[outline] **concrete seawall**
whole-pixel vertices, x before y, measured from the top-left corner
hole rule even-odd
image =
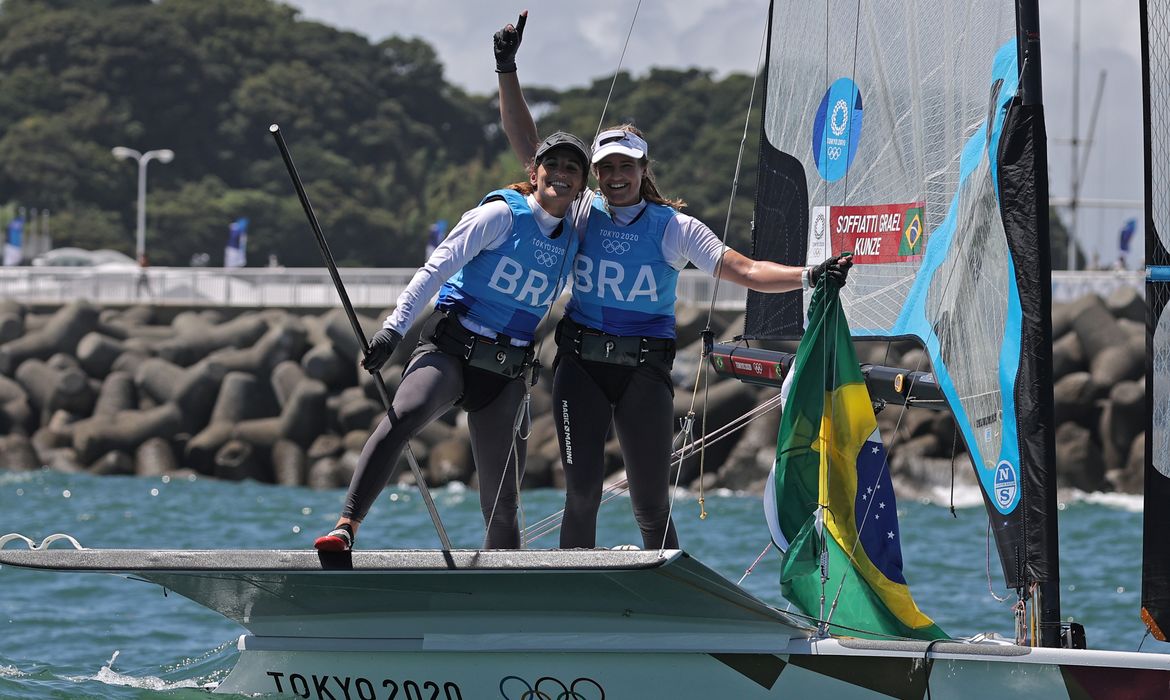
[[[363,443],[384,412],[370,375],[359,368],[359,346],[345,315],[337,309],[251,310],[184,309],[143,305],[98,307],[82,300],[57,307],[34,307],[10,301],[0,303],[0,465],[12,471],[45,468],[96,473],[154,475],[187,469],[210,477],[328,488],[346,487]],[[1145,304],[1133,288],[1123,284],[1104,299],[1094,293],[1054,307],[1054,363],[1059,484],[1084,490],[1140,492],[1144,443]],[[900,488],[925,489],[951,479],[950,461],[958,481],[974,482],[950,413],[891,407],[878,414]],[[758,492],[774,459],[779,410],[770,411],[683,463],[680,484]],[[550,336],[561,309],[556,309],[538,330],[544,379],[532,388],[530,436],[524,487],[564,486],[549,390],[555,347]],[[411,443],[430,485],[475,481],[465,416],[455,409],[421,432]],[[678,309],[679,352],[675,368],[676,420],[691,410],[707,307],[683,304]],[[774,396],[775,391],[718,378],[710,372],[710,387],[701,387],[694,410],[700,414],[705,396],[708,435]],[[925,354],[909,343],[865,343],[859,346],[861,361],[928,370]],[[393,391],[418,333],[418,323],[381,373]],[[742,328],[742,313],[718,310],[711,321],[716,338],[732,337]],[[368,338],[379,326],[386,310],[366,310],[358,315]],[[607,474],[621,470],[619,445],[612,438],[606,449]],[[400,467],[395,478],[410,481],[410,471]]]

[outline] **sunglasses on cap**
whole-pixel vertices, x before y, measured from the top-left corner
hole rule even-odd
[[[595,164],[604,158],[615,153],[629,156],[638,159],[648,156],[648,145],[643,138],[629,131],[616,129],[602,132],[596,137],[593,146],[592,162]]]

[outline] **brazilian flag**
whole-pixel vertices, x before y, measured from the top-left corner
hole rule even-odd
[[[784,597],[812,618],[826,617],[839,634],[871,638],[901,637],[931,640],[948,636],[917,608],[903,575],[896,501],[873,409],[839,299],[839,291],[825,276],[821,277],[811,299],[808,326],[793,366],[777,444],[777,455],[765,505],[774,539],[782,552],[781,589]]]
[[[924,209],[920,207],[912,207],[906,211],[903,217],[903,230],[900,239],[898,256],[911,256],[923,254],[923,245],[925,237],[924,224]]]

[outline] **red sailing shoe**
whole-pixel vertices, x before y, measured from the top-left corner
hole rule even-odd
[[[325,535],[316,539],[314,543],[314,548],[319,551],[330,552],[339,552],[348,551],[352,549],[354,538],[351,526],[347,523],[343,523],[336,528]]]

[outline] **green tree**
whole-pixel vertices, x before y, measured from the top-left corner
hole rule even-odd
[[[443,66],[433,47],[416,38],[390,37],[375,43],[359,35],[301,19],[296,9],[268,0],[7,0],[0,3],[0,194],[10,201],[53,210],[55,243],[133,251],[137,177],[133,164],[110,155],[113,146],[176,151],[174,162],[149,168],[148,247],[154,265],[184,265],[198,252],[220,261],[229,221],[248,216],[250,260],[261,265],[272,251],[287,265],[319,266],[320,258],[286,170],[267,129],[271,123],[280,123],[335,256],[343,266],[414,266],[421,263],[427,227],[438,218],[453,223],[488,191],[528,177],[503,140],[493,96],[471,96],[446,82]],[[634,121],[647,132],[662,191],[687,199],[691,213],[722,233],[751,81],[743,75],[717,80],[703,70],[657,70],[642,77],[618,74],[605,122]],[[567,129],[588,138],[596,129],[613,82],[608,77],[583,88],[526,90],[544,130]],[[731,242],[745,251],[754,179],[757,121],[752,121],[731,218]]]

